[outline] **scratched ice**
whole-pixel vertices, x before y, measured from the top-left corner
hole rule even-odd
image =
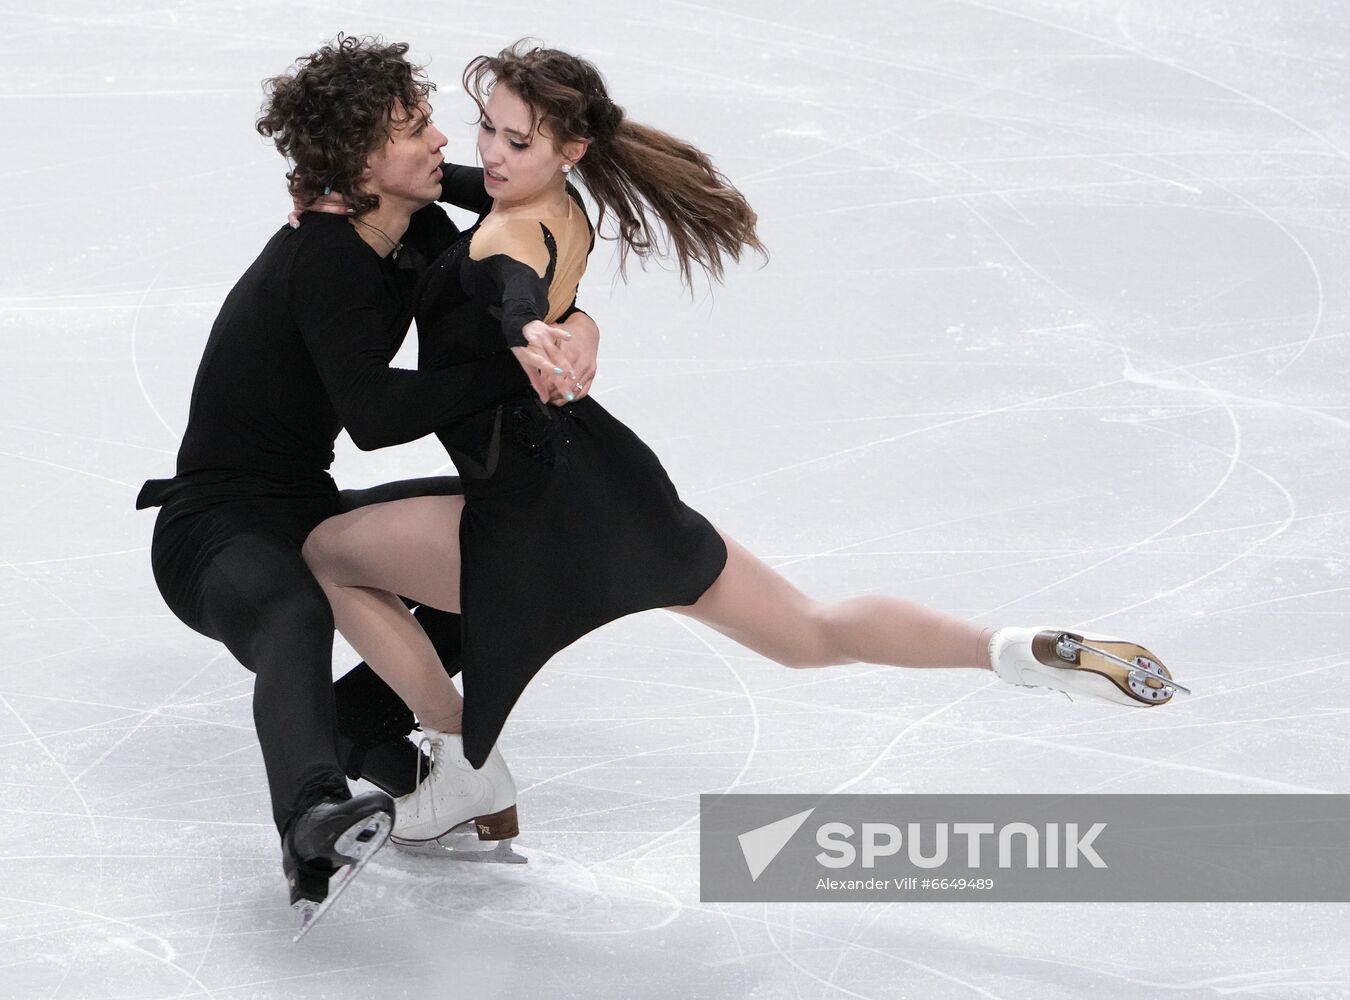
[[[1336,3],[980,2],[684,3],[302,5],[59,1],[5,10],[0,120],[7,143],[0,278],[3,668],[0,680],[0,995],[7,998],[508,997],[1198,998],[1350,996],[1350,908],[1338,905],[702,905],[697,898],[697,794],[718,791],[1346,791],[1350,556],[1345,480],[1350,441],[1350,131],[1345,113],[1350,24]],[[592,55],[631,114],[700,143],[759,210],[771,262],[737,267],[718,290],[689,298],[658,268],[614,284],[599,252],[582,294],[605,331],[599,398],[654,445],[689,501],[816,596],[894,592],[990,623],[1073,622],[1145,637],[1198,690],[1167,711],[1132,714],[1015,691],[975,676],[862,667],[791,673],[683,620],[655,612],[607,627],[558,656],[528,693],[503,740],[520,782],[526,868],[471,869],[384,853],[319,931],[294,948],[249,711],[250,675],[167,613],[148,573],[149,516],[131,510],[139,482],[171,471],[196,361],[220,299],[286,211],[279,159],[251,129],[262,80],[340,29],[409,39],[443,85],[437,110],[454,158],[471,158],[468,105],[454,81],[467,58],[527,34]],[[444,470],[434,442],[364,455],[343,439],[335,473],[351,486]]]

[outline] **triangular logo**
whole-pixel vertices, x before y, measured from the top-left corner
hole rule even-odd
[[[813,808],[741,834],[738,839],[753,882],[757,879],[814,811]]]

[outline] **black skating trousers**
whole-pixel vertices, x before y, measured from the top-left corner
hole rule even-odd
[[[338,756],[331,662],[334,624],[329,602],[303,560],[300,550],[310,531],[327,517],[356,507],[409,497],[463,493],[457,476],[402,481],[364,490],[305,497],[247,496],[213,502],[199,494],[167,500],[157,518],[151,546],[152,569],[157,586],[170,610],[189,627],[224,644],[237,661],[256,675],[252,704],[255,727],[263,755],[276,827],[283,834],[293,817],[328,794],[348,798],[349,792]],[[432,616],[446,614],[422,607],[418,619]]]

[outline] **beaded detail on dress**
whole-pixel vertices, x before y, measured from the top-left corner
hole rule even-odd
[[[581,418],[571,406],[555,407],[544,404],[536,398],[530,398],[511,408],[510,420],[516,442],[527,455],[550,468],[567,465],[567,447],[571,442],[573,422],[581,422]]]

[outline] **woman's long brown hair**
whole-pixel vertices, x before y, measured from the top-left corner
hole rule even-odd
[[[756,232],[756,215],[744,197],[698,148],[663,132],[629,120],[608,95],[599,71],[590,62],[565,52],[530,46],[523,40],[493,56],[478,56],[466,67],[463,85],[482,113],[492,86],[504,85],[533,109],[536,130],[542,125],[557,146],[584,139],[590,142],[586,153],[574,169],[599,207],[598,229],[608,211],[616,217],[621,275],[630,251],[639,257],[674,256],[684,282],[692,287],[692,266],[698,263],[712,279],[721,281],[726,257],[738,262],[745,247],[766,254]]]

